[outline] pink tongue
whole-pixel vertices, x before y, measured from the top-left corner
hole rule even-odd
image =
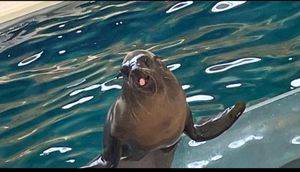
[[[139,80],[139,84],[142,86],[144,86],[146,82],[144,78],[140,78]]]

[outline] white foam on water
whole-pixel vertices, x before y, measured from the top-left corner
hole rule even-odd
[[[167,68],[171,71],[173,71],[181,67],[181,64],[171,64],[173,65],[168,65]]]
[[[62,24],[57,27],[62,28],[65,26],[65,25],[66,24]]]
[[[213,6],[213,9],[212,7],[211,11],[216,13],[219,12],[225,11],[231,9],[235,7],[243,4],[247,2],[248,1],[221,1],[219,2]],[[221,9],[220,6],[223,6]]]
[[[85,91],[88,91],[99,88],[101,85],[100,84],[96,84],[85,88],[76,90],[70,93],[70,96],[73,96]]]
[[[63,109],[68,109],[78,104],[81,104],[90,100],[94,98],[94,96],[90,96],[82,98],[77,101],[66,105],[61,108]]]
[[[39,58],[40,58],[43,53],[43,51],[40,52],[25,59],[18,63],[18,66],[24,66],[29,64],[35,61]]]
[[[185,2],[181,2],[174,5],[169,9],[165,12],[168,13],[166,14],[171,13],[184,8],[193,4],[193,1],[183,1]]]
[[[212,156],[211,161],[215,161],[220,159],[224,156],[220,155],[217,155],[213,157]]]
[[[187,167],[190,168],[202,168],[209,164],[209,161],[205,160],[201,160],[203,161],[197,161],[187,164]]]
[[[250,57],[248,58],[242,58],[228,63],[224,63],[211,66],[205,69],[205,72],[209,74],[223,72],[235,67],[243,65],[257,62],[261,61],[261,59],[260,58]],[[217,70],[213,69],[215,68],[219,68]]]
[[[201,145],[206,143],[206,141],[199,142],[193,141],[195,140],[190,140],[188,143],[189,146],[194,147]]]
[[[67,51],[65,50],[61,50],[57,53],[62,54],[63,54]]]
[[[243,84],[239,83],[235,83],[237,84],[232,84],[226,85],[226,88],[234,88],[239,87]]]
[[[293,144],[300,144],[300,136],[297,136],[295,137],[291,140],[292,145]]]
[[[189,86],[191,85],[182,85],[182,89],[185,90],[191,87]]]
[[[299,87],[300,85],[300,78],[296,79],[292,81],[290,82],[292,83],[290,83],[292,87]]]
[[[48,149],[42,152],[44,153],[40,154],[40,156],[47,155],[48,155],[53,152],[59,151],[61,153],[65,153],[72,150],[72,148],[68,147],[52,147]]]
[[[187,97],[186,100],[188,102],[203,101],[209,101],[214,99],[215,98],[209,95],[194,95],[196,96]]]
[[[66,162],[73,163],[76,161],[73,159],[69,159],[71,160],[67,160]]]

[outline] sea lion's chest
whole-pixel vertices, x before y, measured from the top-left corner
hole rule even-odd
[[[184,95],[175,95],[176,99],[171,99],[167,97],[143,100],[143,102],[129,103],[123,101],[119,101],[116,108],[124,108],[121,110],[117,110],[114,115],[113,123],[112,128],[112,135],[116,136],[121,140],[126,143],[133,144],[141,148],[149,149],[157,147],[163,147],[168,146],[175,143],[183,132],[187,110],[186,109],[186,104]]]

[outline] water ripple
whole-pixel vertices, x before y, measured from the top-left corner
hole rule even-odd
[[[40,58],[43,53],[43,51],[41,51],[41,52],[31,56],[25,59],[20,62],[19,62],[18,66],[24,66],[29,64],[35,61],[39,58]]]
[[[97,84],[90,86],[82,89],[76,90],[70,93],[70,96],[73,96],[85,91],[88,91],[99,88],[101,85],[100,84]]]
[[[191,102],[204,101],[209,101],[214,99],[215,98],[209,95],[194,95],[196,96],[187,97],[186,100],[187,102]]]
[[[50,148],[46,149],[48,150],[42,151],[44,152],[40,154],[40,156],[47,155],[48,155],[53,152],[56,152],[57,151],[61,153],[65,153],[72,150],[72,148],[68,147],[52,147]]]
[[[293,144],[300,144],[300,136],[297,136],[295,137],[291,140],[292,145]]]
[[[298,79],[294,79],[296,80],[291,81],[290,85],[293,87],[299,87],[300,85],[300,78]]]
[[[73,102],[62,107],[62,109],[68,109],[78,104],[81,104],[90,100],[94,98],[94,96],[90,96],[82,98],[75,102]]]
[[[260,136],[250,135],[245,138],[240,140],[238,140],[233,142],[228,145],[229,148],[234,149],[238,148],[242,146],[247,142],[253,140],[259,140],[263,139],[263,136]]]
[[[216,12],[221,12],[229,10],[235,7],[243,4],[247,2],[248,1],[222,1],[218,2],[216,5],[215,4],[211,10],[213,12],[218,13]]]
[[[167,68],[171,71],[173,71],[181,67],[181,64],[170,64],[172,65],[168,65]]]
[[[185,2],[181,2],[174,5],[169,9],[166,11],[167,14],[170,13],[177,11],[193,4],[193,1],[183,1]]]
[[[237,84],[232,84],[226,85],[226,88],[234,88],[239,87],[243,84],[239,83],[235,83]]]
[[[247,64],[254,63],[262,60],[259,58],[252,57],[254,58],[248,57],[250,58],[242,58],[231,62],[220,64],[214,65],[209,67],[205,69],[205,72],[209,74],[223,72],[235,67]]]

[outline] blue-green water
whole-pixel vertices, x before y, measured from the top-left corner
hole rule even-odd
[[[126,53],[136,49],[148,49],[162,58],[183,86],[195,119],[200,117],[214,114],[233,104],[238,100],[245,100],[249,106],[290,90],[299,86],[300,70],[299,52],[300,48],[300,2],[248,2],[224,12],[214,13],[210,10],[217,3],[196,1],[185,7],[173,12],[167,12],[177,2],[132,2],[95,2],[91,2],[69,2],[56,10],[33,16],[9,27],[0,27],[0,167],[79,167],[87,163],[102,151],[102,135],[103,125],[108,109],[120,92],[121,80],[113,80]]]

